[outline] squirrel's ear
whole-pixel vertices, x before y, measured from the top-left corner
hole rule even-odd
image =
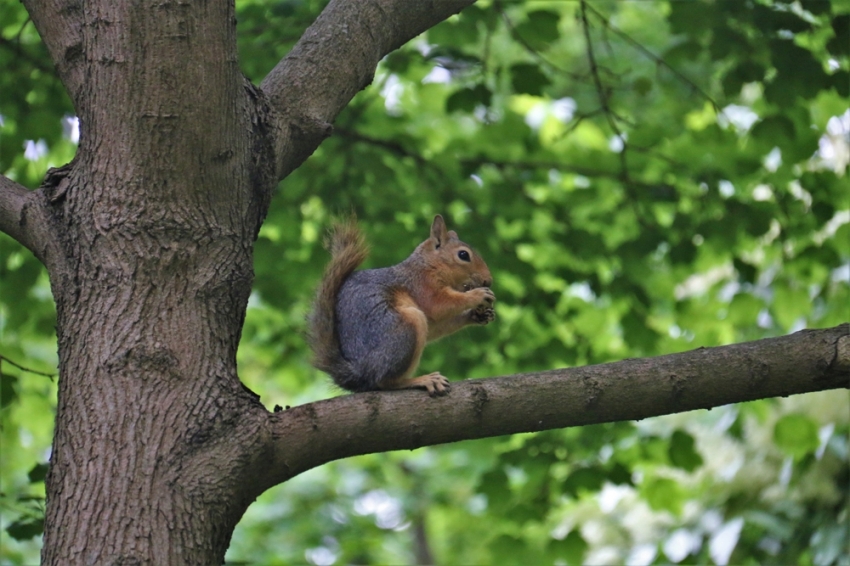
[[[431,238],[435,239],[438,247],[447,241],[449,237],[444,220],[441,215],[437,214],[434,219],[431,228]]]

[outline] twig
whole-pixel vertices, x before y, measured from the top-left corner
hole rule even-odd
[[[553,63],[544,57],[521,36],[516,30],[512,22],[507,14],[503,9],[501,3],[496,3],[494,7],[501,15],[512,37],[533,57],[542,63],[559,72],[574,79],[578,80],[584,78],[580,75],[569,71]]]
[[[56,378],[56,374],[48,373],[43,372],[26,367],[21,365],[1,354],[0,355],[0,367],[2,366],[2,362],[4,361],[17,368],[22,371],[36,375],[47,377],[52,381]]]
[[[708,101],[709,101],[716,112],[722,114],[722,111],[716,101],[700,87],[686,76],[664,60],[664,59],[656,55],[636,40],[615,26],[600,12],[582,0],[581,5],[582,14],[587,10],[597,17],[604,27],[627,42],[639,52],[660,66],[666,68],[680,80],[688,85]]]
[[[338,127],[334,129],[334,135],[354,141],[358,141],[387,150],[398,156],[410,158],[422,169],[431,170],[447,185],[452,185],[451,181],[443,170],[421,155],[408,149],[398,142],[372,137],[344,127]]]
[[[15,37],[15,41],[19,43],[22,35],[27,25],[32,21],[30,17],[29,18],[29,14],[22,24]]]
[[[20,58],[30,63],[31,65],[49,76],[55,75],[55,70],[51,67],[45,66],[41,60],[26,51],[22,46],[19,39],[11,40],[0,35],[0,46],[6,48]]]
[[[610,105],[608,94],[599,74],[599,67],[597,63],[590,34],[590,26],[588,21],[586,12],[587,4],[584,0],[580,0],[580,17],[585,38],[586,44],[586,51],[590,68],[591,75],[595,84],[599,100],[600,106],[613,133],[617,136],[623,145],[622,149],[619,153],[621,166],[621,178],[626,185],[629,179],[627,161],[627,144],[626,139],[616,122],[618,117],[613,111]]]
[[[555,161],[506,161],[492,160],[485,158],[458,159],[460,165],[469,166],[475,166],[490,165],[500,170],[511,168],[534,170],[553,169],[563,172],[567,172],[589,178],[606,178],[622,181],[622,176],[610,171],[592,168],[571,164],[566,164]],[[672,188],[672,186],[662,183],[650,183],[629,179],[629,183],[633,186],[647,189],[664,188]]]

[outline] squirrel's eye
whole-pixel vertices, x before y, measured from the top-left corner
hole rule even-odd
[[[470,256],[468,251],[464,250],[460,250],[458,253],[458,257],[462,260],[466,262],[470,262]]]

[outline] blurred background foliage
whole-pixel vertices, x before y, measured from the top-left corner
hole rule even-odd
[[[332,216],[354,210],[374,247],[368,266],[396,264],[427,236],[431,216],[437,212],[487,259],[495,278],[497,321],[428,348],[421,366],[459,380],[663,354],[836,325],[850,319],[850,4],[847,0],[479,2],[384,58],[371,86],[358,95],[335,122],[335,133],[280,187],[254,249],[256,278],[239,353],[240,375],[268,407],[299,404],[339,394],[309,363],[303,337],[305,312],[328,255],[320,244]],[[257,564],[435,563],[482,564],[850,564],[848,513],[850,402],[846,391],[833,391],[651,419],[473,441],[403,453],[371,455],[325,465],[267,492],[249,510],[234,535],[228,561]],[[56,391],[54,379],[23,370],[9,362],[48,374],[56,371],[55,318],[46,272],[27,251],[0,234],[0,563],[36,563]],[[74,154],[79,126],[37,34],[18,1],[0,0],[0,172],[35,189],[49,167],[67,163]],[[240,61],[246,75],[258,84],[326,4],[316,0],[237,0]]]

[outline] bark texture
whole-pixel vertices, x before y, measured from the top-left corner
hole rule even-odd
[[[239,477],[234,464],[220,472],[206,457],[242,414],[260,407],[240,388],[235,368],[235,355],[252,278],[251,244],[264,215],[275,179],[260,164],[273,160],[258,98],[236,67],[233,7],[226,3],[101,3],[87,3],[67,15],[77,23],[72,44],[50,49],[63,57],[57,64],[64,79],[73,84],[76,65],[85,67],[86,82],[69,85],[81,122],[82,138],[74,162],[48,175],[40,195],[46,229],[56,246],[45,258],[56,303],[61,375],[53,452],[48,480],[43,560],[46,564],[101,563],[201,564],[219,561],[242,510],[230,483]],[[32,14],[44,37],[57,25],[54,14],[39,18]],[[239,438],[239,445],[250,451],[251,438]]]
[[[269,485],[270,415],[238,381],[235,356],[252,281],[252,247],[277,182],[301,163],[331,131],[330,123],[356,92],[368,84],[379,60],[388,52],[471,2],[333,1],[292,52],[271,74],[262,89],[250,84],[240,73],[236,55],[235,14],[232,2],[25,0],[25,6],[44,41],[81,121],[81,139],[76,158],[66,166],[51,170],[38,191],[30,191],[6,178],[0,178],[0,228],[30,249],[47,267],[57,308],[60,380],[53,451],[48,478],[43,560],[44,564],[221,564],[235,524],[258,493],[257,484]]]
[[[30,249],[47,266],[57,307],[60,379],[54,443],[49,475],[43,557],[44,564],[216,564],[222,561],[234,527],[250,503],[267,488],[322,463],[345,456],[502,434],[649,416],[764,397],[848,386],[848,326],[681,355],[455,384],[450,396],[434,400],[417,391],[358,394],[271,414],[239,383],[234,360],[252,280],[252,247],[276,183],[299,165],[331,131],[330,123],[356,92],[369,83],[382,56],[472,1],[335,0],[258,88],[248,83],[237,68],[233,4],[220,2],[23,0],[75,105],[83,135],[73,162],[49,172],[41,188],[32,192],[0,176],[0,228]]]

